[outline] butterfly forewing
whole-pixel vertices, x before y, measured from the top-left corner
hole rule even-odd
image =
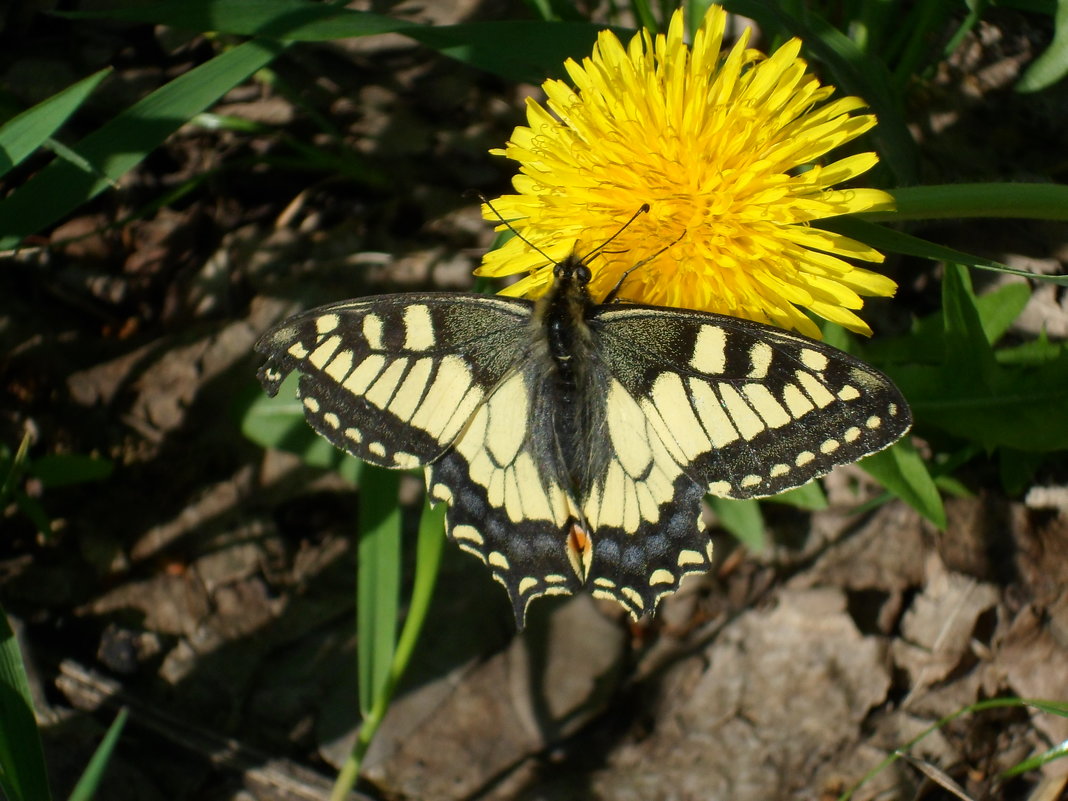
[[[614,375],[639,406],[647,425],[680,469],[714,495],[730,498],[753,498],[777,494],[882,449],[900,438],[912,424],[909,409],[896,387],[882,374],[843,352],[805,337],[736,318],[660,308],[600,307],[591,324],[598,333],[602,352]]]
[[[447,449],[526,345],[525,326],[532,312],[529,302],[476,295],[394,295],[337,303],[301,314],[270,330],[257,344],[257,350],[269,356],[259,375],[268,393],[274,395],[285,375],[296,369],[300,374],[299,394],[308,423],[331,443],[370,463],[386,467],[405,468],[429,463]]]

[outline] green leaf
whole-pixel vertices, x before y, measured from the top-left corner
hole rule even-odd
[[[388,689],[396,642],[401,569],[401,520],[397,494],[400,477],[399,472],[366,465],[361,486],[357,578],[357,643],[359,699],[362,716],[367,717],[381,694]]]
[[[1033,92],[1048,88],[1068,75],[1068,0],[1058,0],[1055,18],[1054,35],[1048,48],[1030,64],[1015,87],[1018,92]]]
[[[21,162],[39,147],[46,143],[110,72],[110,68],[97,72],[10,119],[0,129],[0,177]]]
[[[77,143],[74,148],[95,170],[88,171],[68,161],[55,160],[0,203],[0,250],[16,248],[24,237],[37,232],[56,221],[102,191],[132,168],[183,124],[216,101],[229,90],[269,63],[284,50],[284,45],[267,41],[250,41],[224,53],[180,76],[136,103]]]
[[[769,502],[781,503],[805,510],[815,511],[827,508],[828,502],[821,483],[817,481],[811,481],[801,486],[764,499]]]
[[[299,376],[294,372],[284,381],[275,397],[267,397],[258,386],[250,385],[248,391],[238,402],[238,412],[242,433],[250,440],[264,447],[277,449],[296,454],[307,464],[313,467],[337,471],[357,485],[362,462],[336,448],[310,428],[305,419],[302,406],[296,395]]]
[[[124,727],[127,717],[127,711],[124,707],[118,713],[90,760],[70,796],[68,801],[91,801],[97,789],[105,771],[119,737]]]
[[[782,28],[801,38],[807,51],[825,63],[842,91],[863,98],[879,119],[879,124],[870,134],[878,142],[880,153],[900,183],[912,183],[915,177],[917,160],[915,142],[908,130],[903,113],[901,100],[893,84],[885,63],[861,50],[849,37],[821,18],[810,8],[806,8],[804,19],[789,13],[787,4],[766,0],[726,0],[723,4],[728,10],[756,20],[764,28]]]
[[[907,503],[940,529],[944,529],[946,525],[945,511],[938,490],[923,460],[911,442],[906,438],[887,448],[860,461],[859,465],[893,494]]]
[[[107,479],[113,473],[114,465],[110,460],[83,454],[50,454],[34,460],[29,464],[27,472],[39,479],[45,488],[52,488]]]
[[[16,638],[4,611],[0,607],[0,787],[11,801],[48,801],[51,797],[43,754],[27,676]]]
[[[958,381],[976,386],[989,385],[996,367],[993,351],[983,329],[969,275],[961,265],[949,264],[946,269],[942,284],[943,290],[942,299],[944,342],[943,364],[953,366]]]
[[[764,523],[758,500],[739,500],[708,496],[708,501],[720,524],[733,536],[754,553],[760,553],[765,548]]]

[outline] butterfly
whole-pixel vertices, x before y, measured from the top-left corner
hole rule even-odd
[[[806,337],[752,321],[703,312],[628,303],[594,303],[589,295],[590,266],[574,255],[555,265],[552,287],[538,301],[467,293],[392,294],[333,303],[292,317],[267,332],[255,346],[267,359],[258,376],[272,397],[290,371],[300,373],[298,390],[307,422],[335,446],[371,464],[398,469],[423,467],[431,502],[447,502],[446,530],[459,547],[478,556],[507,591],[520,627],[532,598],[590,589],[595,596],[616,600],[635,618],[654,610],[660,598],[677,590],[682,577],[711,567],[712,541],[700,522],[703,495],[743,499],[775,495],[891,445],[911,428],[911,414],[905,399],[886,376],[846,353]]]

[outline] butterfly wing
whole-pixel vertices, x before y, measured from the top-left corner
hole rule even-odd
[[[653,609],[660,596],[675,591],[683,576],[710,568],[710,541],[699,525],[699,501],[706,491],[725,498],[753,498],[777,494],[889,446],[910,428],[911,416],[903,396],[884,375],[848,355],[815,340],[745,320],[682,310],[619,305],[598,307],[590,321],[609,374],[606,413],[610,457],[604,475],[581,502],[588,522],[597,535],[590,579],[594,592],[617,600],[636,616]]]
[[[443,454],[514,363],[521,348],[532,307],[528,302],[473,294],[404,294],[345,301],[313,309],[289,319],[266,333],[254,347],[269,358],[258,374],[268,394],[275,395],[283,379],[294,369],[301,373],[298,392],[308,423],[332,444],[372,464],[393,468],[407,468],[427,464]]]
[[[305,312],[271,329],[255,346],[269,358],[258,375],[272,397],[290,371],[300,372],[299,395],[309,425],[336,446],[372,464],[395,469],[425,465],[430,498],[447,501],[446,530],[461,548],[478,556],[507,589],[520,623],[531,600],[541,594],[572,593],[581,587],[565,547],[570,521],[576,514],[572,500],[545,465],[544,447],[533,441],[531,419],[538,413],[530,389],[544,369],[532,353],[531,304],[525,300],[452,293],[391,295],[341,302]]]

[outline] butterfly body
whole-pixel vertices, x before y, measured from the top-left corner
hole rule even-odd
[[[711,541],[698,522],[704,493],[745,499],[778,493],[883,448],[899,438],[911,424],[908,406],[887,378],[852,357],[813,340],[754,322],[700,312],[629,304],[594,304],[588,295],[589,267],[575,257],[557,264],[553,286],[537,301],[462,293],[388,295],[336,303],[298,315],[267,332],[255,347],[269,357],[259,376],[272,396],[290,370],[301,373],[299,392],[309,424],[333,444],[373,464],[395,468],[424,467],[430,498],[449,503],[445,526],[456,544],[482,559],[508,591],[520,624],[530,601],[539,595],[572,593],[584,588],[619,602],[635,617],[652,610],[689,573],[706,571],[711,563]]]

